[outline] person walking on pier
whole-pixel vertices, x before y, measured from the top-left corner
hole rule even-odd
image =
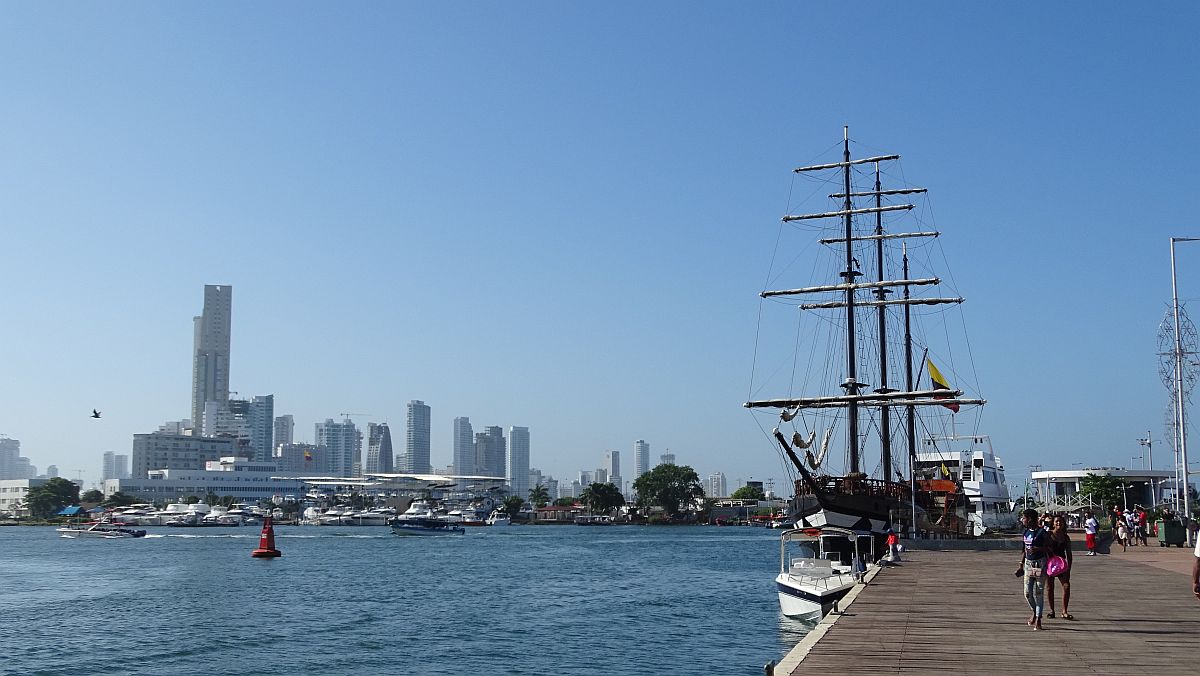
[[[1033,613],[1027,623],[1036,630],[1041,630],[1044,601],[1045,583],[1045,565],[1050,552],[1049,537],[1045,530],[1038,526],[1038,514],[1036,510],[1027,509],[1022,512],[1020,519],[1024,527],[1021,563],[1014,574],[1019,577],[1023,575],[1025,597]]]
[[[1087,556],[1096,556],[1095,546],[1098,527],[1098,523],[1092,512],[1088,511],[1085,515],[1086,519],[1084,525],[1086,546],[1088,550]]]
[[[1197,540],[1196,548],[1194,553],[1194,557],[1192,575],[1192,580],[1193,592],[1197,599],[1200,599],[1200,540]]]
[[[1122,551],[1126,552],[1129,536],[1129,530],[1125,522],[1122,521],[1117,524],[1116,535],[1117,539],[1122,547]]]
[[[1067,568],[1055,577],[1048,577],[1046,582],[1049,608],[1047,617],[1055,619],[1055,580],[1059,582],[1063,593],[1061,618],[1069,620],[1075,619],[1068,611],[1070,596],[1070,576],[1073,559],[1066,519],[1060,515],[1055,518],[1054,525],[1049,537],[1049,542],[1052,555],[1060,556],[1067,561]]]

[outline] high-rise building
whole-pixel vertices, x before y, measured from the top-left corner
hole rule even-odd
[[[103,454],[102,480],[129,478],[129,455],[108,451]]]
[[[368,423],[368,451],[365,471],[369,473],[390,473],[394,472],[393,461],[394,456],[390,432],[387,423]]]
[[[707,497],[715,498],[728,496],[726,476],[723,473],[715,472],[708,477],[706,489]]]
[[[583,487],[587,487],[595,481],[594,473],[591,471],[581,470],[579,473],[578,483]]]
[[[478,472],[475,463],[475,454],[473,432],[469,417],[455,417],[453,431],[453,451],[452,460],[456,474],[467,476],[474,475]]]
[[[204,285],[204,303],[202,315],[194,317],[194,349],[192,395],[192,420],[198,425],[202,419],[205,402],[214,401],[223,406],[229,399],[229,380],[232,288],[227,285]]]
[[[17,477],[17,465],[20,454],[20,441],[7,437],[0,437],[0,480],[15,479],[24,479],[24,476]]]
[[[660,464],[676,464],[676,459],[675,454],[667,452],[660,456]]]
[[[512,495],[527,499],[529,488],[530,438],[528,427],[510,426],[509,431],[506,471],[506,476]]]
[[[542,472],[536,468],[530,468],[528,474],[528,480],[529,490],[530,490],[539,485],[545,486]],[[524,497],[528,500],[528,492]]]
[[[46,478],[59,478],[59,470],[57,466],[52,464],[46,467]]]
[[[634,445],[635,479],[649,471],[649,460],[650,446],[646,441],[638,439]]]
[[[620,452],[616,450],[610,450],[605,452],[605,467],[608,477],[608,482],[614,484],[620,492],[623,490],[623,482],[620,470]]]
[[[350,419],[346,417],[341,423],[328,418],[324,423],[316,423],[314,429],[314,439],[315,445],[322,448],[326,459],[329,473],[338,477],[353,477],[355,462],[360,462],[362,435]]]
[[[560,496],[558,491],[559,485],[557,479],[548,476],[543,479],[547,492],[551,501],[557,500]]]
[[[264,460],[272,457],[272,450],[274,446],[274,395],[254,396],[249,402],[248,419],[250,446],[254,451],[253,460]]]
[[[295,425],[293,415],[287,414],[275,418],[274,423],[273,438],[273,447],[291,444],[294,442],[294,429]]]
[[[475,433],[475,459],[476,473],[482,476],[495,477],[501,478],[506,477],[506,444],[502,428],[497,426],[484,427],[484,432]]]
[[[273,456],[281,473],[303,476],[318,476],[330,473],[324,448],[313,444],[299,443],[281,443],[276,446]]]
[[[602,484],[609,483],[609,475],[607,469],[603,468],[599,468],[594,471],[593,476],[593,482]]]
[[[422,401],[418,400],[411,400],[407,405],[407,419],[405,457],[406,466],[403,471],[410,473],[429,474],[432,470],[430,455],[431,408]]]

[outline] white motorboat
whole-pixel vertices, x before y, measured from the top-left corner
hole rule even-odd
[[[438,515],[427,501],[415,499],[404,513],[390,520],[389,524],[394,534],[399,535],[432,535],[461,534],[465,533],[465,528],[457,523],[453,523],[443,515]]]
[[[146,530],[128,528],[121,525],[105,522],[95,522],[88,524],[69,525],[55,529],[61,537],[70,538],[97,538],[108,539],[145,537]]]
[[[825,614],[858,583],[865,569],[875,560],[871,533],[828,526],[823,528],[792,529],[782,532],[780,542],[780,571],[776,578],[777,588],[781,610],[785,616],[817,620]]]
[[[363,526],[384,526],[388,525],[390,519],[396,516],[395,511],[389,508],[380,508],[365,511],[355,512],[344,515],[343,519],[349,519],[350,525]]]
[[[507,512],[497,509],[490,514],[486,520],[486,523],[490,526],[507,526],[511,525],[511,519]]]

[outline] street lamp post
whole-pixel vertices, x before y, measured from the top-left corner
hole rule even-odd
[[[1152,447],[1152,439],[1149,431],[1148,430],[1146,437],[1138,440],[1139,445],[1147,447],[1147,453],[1149,466],[1149,470],[1153,470]]]
[[[1191,516],[1190,506],[1188,466],[1183,391],[1183,353],[1180,324],[1175,257],[1175,242],[1196,241],[1200,238],[1172,237],[1170,243],[1172,286],[1172,303],[1174,326],[1174,365],[1176,409],[1176,421],[1178,446],[1180,450],[1183,500],[1183,516],[1189,520]],[[1190,529],[1185,532],[1186,544],[1191,545]]]

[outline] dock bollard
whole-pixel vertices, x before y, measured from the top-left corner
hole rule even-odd
[[[264,517],[264,523],[258,548],[252,551],[252,557],[259,558],[273,558],[281,556],[281,552],[275,547],[272,520],[270,516]]]

